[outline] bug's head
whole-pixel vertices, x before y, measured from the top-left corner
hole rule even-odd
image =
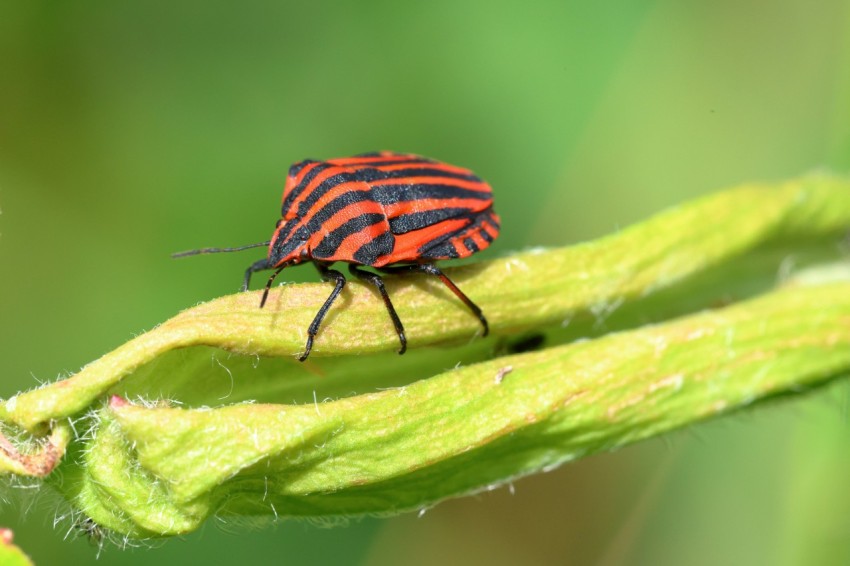
[[[268,254],[268,262],[270,268],[278,267],[282,265],[294,265],[311,259],[307,245],[309,238],[305,227],[299,226],[297,221],[289,221],[282,219],[277,222],[276,228],[269,245]]]
[[[250,267],[246,273],[243,290],[247,290],[251,272],[273,268],[274,272],[268,279],[260,304],[261,309],[267,300],[272,284],[276,277],[284,268],[301,263],[310,259],[308,247],[308,238],[304,227],[298,227],[296,221],[289,222],[285,219],[281,219],[277,223],[273,236],[269,243],[267,258],[257,262]]]

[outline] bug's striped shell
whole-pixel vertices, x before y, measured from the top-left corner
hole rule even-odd
[[[272,266],[295,260],[341,261],[377,267],[398,263],[417,263],[468,256],[489,246],[499,233],[499,217],[492,211],[492,188],[469,170],[411,154],[381,152],[324,161],[305,160],[290,167],[283,195],[282,218],[270,244],[269,259]]]

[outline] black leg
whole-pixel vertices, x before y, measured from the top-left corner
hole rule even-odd
[[[351,274],[375,286],[379,291],[391,318],[398,336],[401,343],[401,348],[398,353],[404,355],[407,345],[407,341],[402,323],[396,312],[385,287],[383,280],[379,275],[360,269],[354,264],[349,264],[349,270]]]
[[[260,304],[260,308],[263,308],[265,303],[267,300],[273,282],[278,275],[287,265],[285,264],[277,268],[267,281],[264,290],[261,300]]]
[[[262,308],[267,300],[273,282],[281,271],[292,264],[292,262],[287,262],[278,266],[272,275],[268,279],[264,289],[264,290],[259,307]],[[243,285],[243,291],[247,291],[251,273],[262,270],[269,269],[275,267],[267,260],[261,260],[256,262],[246,271],[244,284]]]
[[[308,329],[308,337],[305,348],[305,352],[299,357],[299,361],[305,361],[311,352],[313,341],[318,332],[320,326],[329,309],[344,287],[346,280],[344,276],[341,272],[330,269],[324,264],[316,262],[315,264],[321,276],[324,281],[335,281],[335,287],[327,299],[314,318]]]
[[[477,316],[483,327],[485,337],[489,332],[489,326],[487,321],[480,308],[463,293],[443,272],[433,264],[413,264],[415,265],[395,266],[391,266],[380,268],[378,270],[388,273],[402,273],[416,271],[436,276]]]
[[[246,270],[242,287],[241,289],[243,292],[248,290],[251,277],[252,274],[256,272],[266,270],[272,267],[269,262],[267,258],[265,258],[254,263]]]

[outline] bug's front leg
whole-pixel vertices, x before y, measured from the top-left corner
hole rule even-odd
[[[305,348],[305,352],[299,357],[299,361],[305,361],[311,352],[313,341],[318,332],[320,326],[329,309],[341,292],[345,285],[346,279],[344,275],[339,271],[328,268],[327,264],[316,262],[314,264],[319,272],[324,281],[332,281],[336,283],[334,289],[321,307],[308,328],[308,336]]]
[[[265,258],[253,263],[250,267],[248,267],[245,273],[243,284],[240,291],[247,291],[249,288],[250,280],[253,273],[260,271],[266,270],[271,268],[268,258]]]

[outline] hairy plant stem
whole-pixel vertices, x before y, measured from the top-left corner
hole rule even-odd
[[[211,514],[323,517],[400,512],[504,482],[594,452],[611,449],[781,394],[797,392],[844,375],[850,368],[850,274],[840,246],[850,221],[850,180],[820,174],[775,186],[743,186],[681,206],[601,240],[561,249],[531,251],[448,271],[489,317],[493,337],[474,340],[479,322],[441,286],[422,277],[392,277],[386,285],[406,326],[411,352],[401,358],[392,353],[398,341],[380,300],[371,288],[352,283],[329,315],[308,362],[298,363],[307,325],[328,292],[327,285],[289,285],[273,289],[265,309],[258,309],[258,293],[239,293],[192,308],[95,361],[70,378],[17,395],[0,404],[0,470],[17,475],[46,476],[80,512],[109,529],[134,537],[174,535],[195,529]],[[541,346],[537,351],[514,353],[530,344]],[[59,464],[63,480],[50,472]]]

